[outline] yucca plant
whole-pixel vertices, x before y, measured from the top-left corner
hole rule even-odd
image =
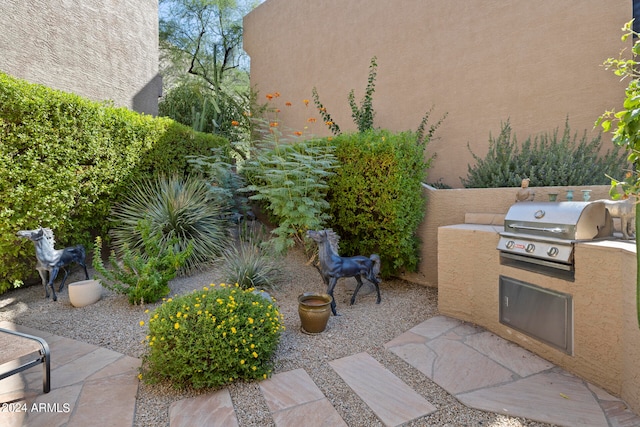
[[[191,245],[191,253],[180,270],[179,274],[188,274],[211,262],[223,252],[228,238],[227,232],[228,226],[226,207],[212,197],[206,183],[197,177],[180,177],[174,176],[170,178],[164,177],[144,181],[136,185],[126,199],[112,210],[111,219],[117,223],[111,233],[113,241],[112,246],[116,251],[121,253],[125,247],[139,251],[144,255],[144,246],[141,233],[137,229],[137,224],[142,220],[148,220],[151,234],[160,236],[158,243],[164,249],[173,244],[178,252],[183,252]]]

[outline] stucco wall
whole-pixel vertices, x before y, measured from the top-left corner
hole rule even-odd
[[[68,92],[72,92],[96,101],[112,100],[116,106],[124,106],[144,113],[157,114],[158,97],[161,93],[161,81],[158,75],[158,0],[85,0],[81,2],[66,0],[57,1],[43,0],[6,0],[0,3],[0,70],[16,77]]]
[[[480,157],[487,152],[489,135],[498,135],[502,122],[509,119],[518,139],[563,127],[567,115],[572,129],[595,137],[594,122],[605,110],[620,106],[625,84],[601,65],[606,58],[614,56],[625,46],[620,40],[622,25],[633,17],[631,1],[609,0],[452,0],[405,0],[390,7],[388,0],[267,0],[244,18],[244,48],[251,57],[251,82],[260,92],[259,100],[265,101],[265,93],[277,91],[295,107],[300,106],[303,99],[311,100],[312,87],[317,87],[322,102],[343,131],[354,129],[347,97],[350,90],[355,89],[356,100],[360,102],[366,86],[369,62],[374,55],[378,57],[378,73],[373,101],[377,126],[394,130],[416,129],[425,112],[435,105],[432,123],[445,113],[449,114],[428,148],[428,152],[437,154],[428,182],[442,181],[454,187],[461,187],[460,177],[467,175],[467,164],[473,160],[467,148],[467,142]],[[311,111],[302,108],[282,108],[280,115],[285,126],[301,130]]]
[[[575,282],[566,281],[499,264],[499,253],[496,248],[502,226],[463,224],[439,228],[438,258],[439,262],[438,308],[440,313],[477,324],[525,348],[624,399],[636,413],[640,411],[640,366],[637,362],[640,357],[640,332],[636,317],[635,248],[634,242],[606,241],[577,244],[575,254]],[[571,295],[573,299],[573,354],[566,354],[499,322],[499,298],[498,282],[501,275]],[[470,246],[474,249],[471,257],[469,250]]]

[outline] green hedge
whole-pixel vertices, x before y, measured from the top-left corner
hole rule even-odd
[[[342,134],[332,139],[339,167],[334,170],[335,174],[329,180],[329,191],[327,197],[331,207],[332,227],[340,237],[340,254],[344,256],[379,254],[382,261],[381,276],[386,277],[405,271],[415,271],[419,261],[419,243],[416,230],[424,216],[425,204],[421,185],[431,161],[425,161],[424,154],[425,145],[417,141],[416,134],[412,132],[394,133],[384,130],[373,130],[362,133]]]
[[[91,247],[91,232],[105,233],[107,226],[106,218],[110,209],[123,195],[134,180],[158,173],[186,172],[189,167],[184,154],[208,154],[211,147],[228,146],[226,139],[208,134],[200,134],[167,118],[155,118],[128,110],[90,101],[76,95],[54,90],[0,73],[0,195],[2,202],[0,209],[0,293],[8,289],[15,283],[37,277],[34,270],[35,256],[32,243],[16,237],[17,230],[35,228],[40,225],[54,229],[58,247],[70,244],[82,243]]]

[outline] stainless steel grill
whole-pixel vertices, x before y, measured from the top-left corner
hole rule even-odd
[[[567,278],[573,278],[574,266],[573,256],[575,243],[581,241],[588,241],[610,237],[613,233],[613,221],[603,202],[595,201],[593,202],[522,202],[514,204],[509,210],[504,221],[504,232],[500,233],[500,238],[497,249],[501,251],[501,263],[542,273]]]

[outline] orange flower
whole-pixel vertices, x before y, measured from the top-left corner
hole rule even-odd
[[[326,111],[326,108],[324,107],[320,108],[319,107],[319,111],[323,112]]]
[[[269,100],[270,100],[275,96],[271,94],[270,94],[266,94],[266,98]]]
[[[307,121],[311,123],[312,123],[316,122],[316,118],[308,118],[308,119]]]
[[[309,100],[308,99],[304,99],[303,102],[305,105],[306,107],[309,103]]]
[[[270,127],[276,127],[280,124],[277,122],[270,122]]]
[[[332,138],[331,136],[327,138],[328,141],[332,141],[333,140],[333,136]]]
[[[286,102],[285,105],[289,107],[293,105],[292,104],[291,102]]]
[[[276,114],[277,113],[281,112],[281,110],[279,109],[275,109]]]
[[[293,133],[297,136],[301,136],[303,133],[301,131],[297,131]]]
[[[278,97],[280,96],[280,93],[278,92],[276,92],[272,95],[277,98]]]
[[[240,123],[238,121],[234,120],[231,123],[232,126],[239,126]]]
[[[332,121],[328,121],[324,123],[328,126],[334,125],[333,124],[333,122]]]

